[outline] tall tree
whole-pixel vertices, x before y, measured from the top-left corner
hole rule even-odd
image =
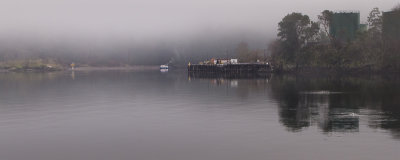
[[[300,13],[293,13],[284,17],[279,24],[278,32],[278,36],[282,42],[284,46],[285,50],[283,54],[284,59],[289,62],[294,62],[297,52],[309,42],[316,40],[316,36],[319,30],[319,26],[318,23],[311,21],[307,15],[303,15]]]
[[[318,19],[321,26],[322,24],[322,28],[321,28],[325,35],[329,37],[330,42],[332,42],[332,36],[330,36],[329,29],[330,29],[330,25],[332,20],[333,12],[328,10],[324,10],[321,14],[322,15],[318,15]]]
[[[368,19],[369,31],[372,37],[375,38],[379,38],[381,34],[382,30],[382,14],[379,10],[379,8],[375,7],[369,14]]]

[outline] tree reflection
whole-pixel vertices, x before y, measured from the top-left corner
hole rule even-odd
[[[329,78],[331,77],[315,77],[311,78],[307,77],[285,76],[275,76],[271,79],[270,84],[273,98],[279,100],[279,110],[280,122],[290,131],[296,132],[308,127],[315,125],[325,133],[334,132],[359,132],[360,117],[366,117],[369,121],[370,127],[380,128],[390,130],[396,138],[400,138],[400,114],[399,110],[400,98],[399,94],[400,90],[399,83],[395,79],[384,79],[380,77],[355,78],[341,77]]]
[[[272,99],[278,103],[278,109],[279,121],[288,131],[295,132],[300,132],[309,127],[314,126],[321,130],[321,132],[327,134],[333,132],[359,132],[360,124],[361,121],[366,122],[369,127],[388,130],[393,134],[393,136],[400,139],[400,84],[398,77],[392,77],[388,78],[380,76],[358,77],[353,76],[321,77],[286,75],[270,75],[246,74],[242,75],[218,74],[189,73],[189,79],[207,81],[211,86],[224,87],[228,90],[227,94],[234,93],[238,97],[242,99],[248,99],[255,93],[267,95],[268,99]]]

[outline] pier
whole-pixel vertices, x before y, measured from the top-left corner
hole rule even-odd
[[[262,72],[267,73],[272,72],[272,68],[267,62],[266,64],[262,63],[239,63],[235,64],[192,64],[194,65],[189,64],[188,67],[188,72],[205,73],[225,73],[234,74],[253,73],[258,73]]]

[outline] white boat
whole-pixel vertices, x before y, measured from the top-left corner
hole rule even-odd
[[[162,65],[161,64],[160,69],[168,69],[168,65]]]

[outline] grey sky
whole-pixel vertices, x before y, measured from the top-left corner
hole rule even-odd
[[[357,10],[361,11],[362,21],[365,21],[368,13],[373,7],[379,7],[382,11],[389,10],[400,1],[396,0],[240,0],[129,0],[0,0],[0,33],[7,33],[11,32],[22,33],[40,33],[54,35],[70,34],[103,35],[149,37],[189,36],[211,30],[216,32],[221,31],[233,31],[238,30],[255,32],[267,35],[276,35],[277,24],[282,17],[291,12],[300,12],[310,15],[311,19],[316,19],[316,15],[325,9],[334,10]]]

